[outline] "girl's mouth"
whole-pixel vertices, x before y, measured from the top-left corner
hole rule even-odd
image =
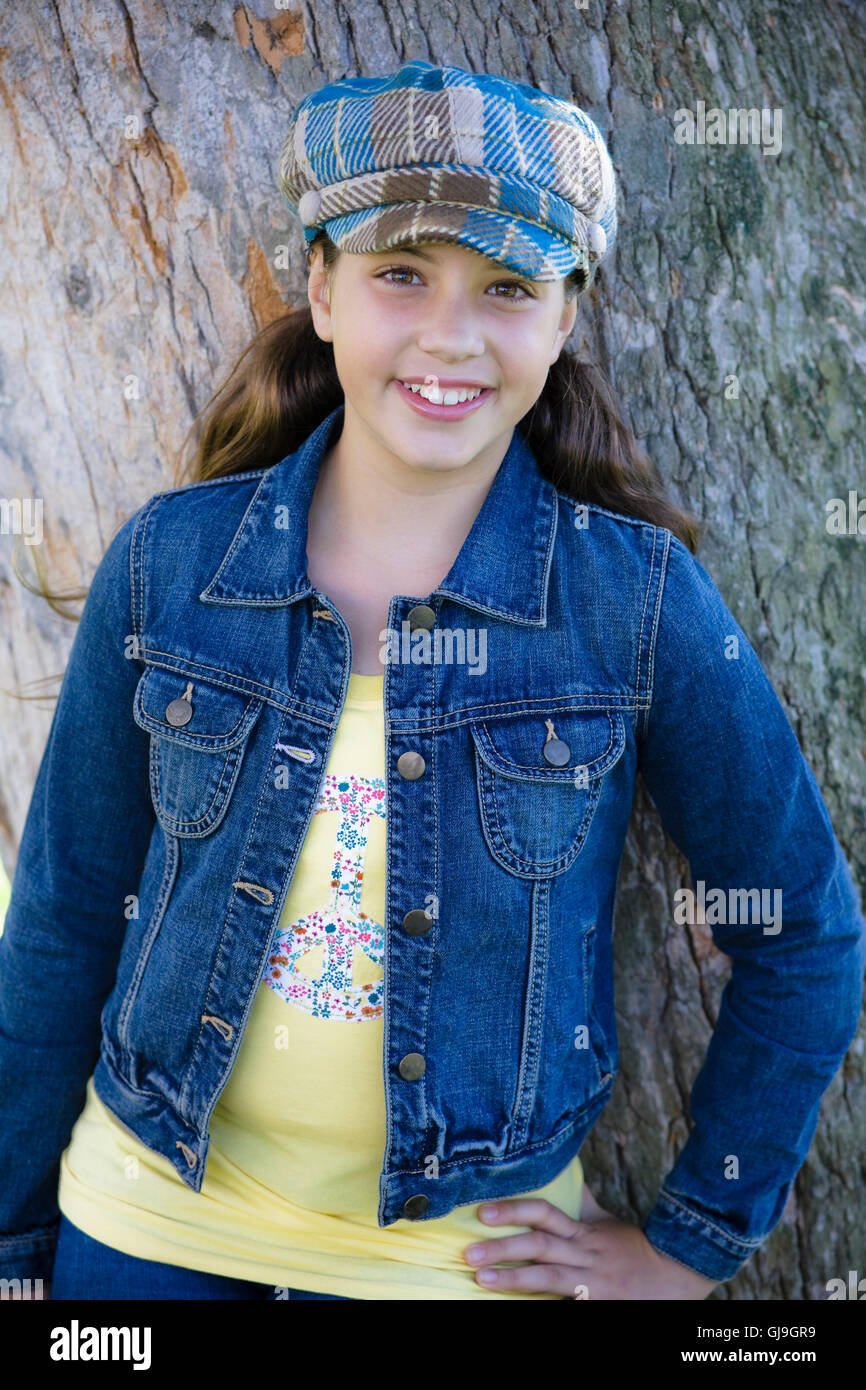
[[[493,392],[492,388],[484,388],[477,397],[451,405],[441,405],[433,403],[403,384],[400,380],[395,380],[395,384],[400,394],[415,412],[427,418],[445,421],[461,419],[481,407]]]

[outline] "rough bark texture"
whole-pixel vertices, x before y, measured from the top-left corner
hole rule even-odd
[[[32,2],[3,12],[0,54],[0,116],[11,175],[0,191],[4,216],[2,334],[3,498],[44,498],[44,557],[52,587],[85,585],[117,526],[154,491],[172,484],[171,465],[188,424],[257,327],[304,297],[302,243],[275,190],[276,158],[292,107],[316,85],[350,73],[382,74],[412,56],[501,72],[573,99],[593,112],[609,139],[621,186],[619,247],[583,305],[573,342],[605,366],[674,494],[707,522],[700,556],[755,645],[814,770],[860,886],[866,882],[863,657],[866,641],[865,538],[827,533],[826,502],[864,485],[864,214],[863,17],[855,2],[600,4],[362,0],[279,9],[268,3]],[[633,1220],[643,1217],[687,1135],[688,1096],[713,1025],[728,966],[705,929],[672,925],[673,894],[689,874],[639,783],[617,901],[617,996],[623,1067],[611,1103],[582,1153],[589,1182],[604,1205]],[[825,1099],[817,1136],[779,1227],[738,1278],[713,1294],[715,1299],[825,1299],[828,1278],[866,1271],[866,1190],[862,1141],[866,1126],[866,1061],[861,1034]],[[63,669],[73,631],[16,580],[9,536],[0,548],[3,690]],[[53,708],[2,700],[5,751],[0,772],[0,836],[9,875]],[[783,109],[783,151],[774,157],[754,145],[677,144],[674,111],[708,106]]]

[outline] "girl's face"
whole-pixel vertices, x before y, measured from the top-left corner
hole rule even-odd
[[[307,290],[319,338],[333,343],[336,367],[346,400],[344,430],[368,435],[408,466],[433,470],[458,468],[487,454],[494,465],[501,460],[514,428],[539,397],[549,372],[574,324],[577,300],[565,303],[564,281],[540,282],[523,277],[467,247],[452,243],[420,242],[416,247],[364,254],[341,253],[329,284],[317,246]],[[431,377],[444,393],[456,383],[487,388],[475,409],[433,413],[436,407],[399,386],[408,379],[421,384]]]

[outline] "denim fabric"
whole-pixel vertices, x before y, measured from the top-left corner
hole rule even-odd
[[[51,1289],[51,1299],[112,1300],[177,1300],[184,1299],[277,1301],[283,1299],[356,1301],[344,1296],[313,1292],[289,1287],[278,1290],[273,1285],[228,1277],[132,1256],[111,1247],[83,1232],[61,1212]]]
[[[770,924],[751,908],[706,918],[732,966],[713,1037],[690,1099],[691,1130],[643,1226],[655,1247],[717,1281],[733,1275],[775,1226],[815,1131],[820,1101],[857,1030],[866,953],[866,930],[854,883],[810,766],[748,639],[699,561],[666,529],[592,505],[582,510],[544,479],[518,429],[452,569],[432,594],[392,596],[387,625],[397,639],[384,666],[387,832],[383,1077],[387,1115],[378,1222],[437,1219],[457,1206],[522,1193],[548,1183],[575,1155],[609,1099],[619,1061],[613,990],[612,934],[618,872],[639,771],[668,831],[708,894],[782,893],[783,921]],[[200,1191],[207,1161],[210,1114],[230,1073],[317,796],[352,669],[351,635],[338,610],[306,577],[306,519],[320,459],[342,427],[342,405],[277,466],[155,494],[117,533],[96,573],[74,643],[25,825],[0,952],[0,1275],[49,1277],[57,1235],[57,1170],[92,1073],[97,1094],[139,1139],[167,1159],[192,1191]],[[189,694],[191,718],[172,724],[167,707]]]

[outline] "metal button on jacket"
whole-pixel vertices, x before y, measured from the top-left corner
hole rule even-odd
[[[412,1219],[424,1214],[427,1210],[429,1206],[429,1199],[426,1194],[414,1194],[405,1201],[402,1208],[402,1213],[405,1218]]]
[[[545,758],[551,765],[559,767],[566,765],[570,758],[570,748],[564,741],[558,738],[551,738],[543,745],[543,754]]]
[[[400,755],[397,761],[397,769],[401,776],[408,780],[416,780],[424,774],[426,767],[426,762],[422,755],[416,751],[408,751]]]
[[[432,928],[434,920],[432,916],[423,909],[413,909],[404,915],[402,922],[403,929],[412,936],[420,936],[425,934]]]
[[[435,612],[429,605],[421,604],[413,607],[408,614],[408,619],[411,631],[417,628],[432,629],[435,624]]]
[[[192,716],[193,710],[192,704],[185,698],[176,698],[170,702],[165,711],[167,722],[174,727],[180,727],[188,723]]]
[[[404,1079],[413,1080],[420,1078],[426,1070],[426,1063],[424,1057],[419,1053],[408,1053],[400,1061],[398,1067],[399,1073]]]

